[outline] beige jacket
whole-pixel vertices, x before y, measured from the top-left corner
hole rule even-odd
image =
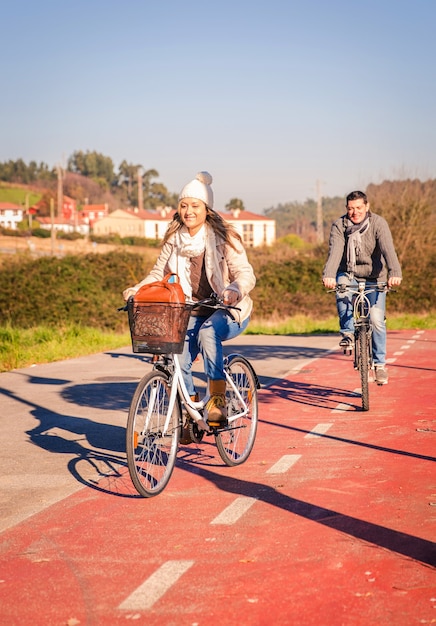
[[[240,324],[251,315],[253,304],[252,300],[248,294],[255,287],[256,279],[251,265],[248,260],[245,249],[239,241],[235,240],[236,250],[221,240],[215,240],[214,234],[206,239],[205,268],[209,283],[214,291],[220,296],[225,289],[230,289],[238,292],[238,300],[235,306],[242,310],[232,310],[232,316]],[[168,261],[176,247],[175,241],[171,240],[163,245],[161,252],[154,266],[146,278],[132,288],[137,290],[144,285],[156,281],[161,281],[171,270]]]

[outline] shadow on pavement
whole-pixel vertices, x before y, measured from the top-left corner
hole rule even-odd
[[[348,535],[432,566],[436,565],[436,545],[432,542],[376,524],[369,522],[300,500],[288,496],[267,485],[216,474],[206,469],[197,467],[195,473],[212,482],[218,488],[224,491],[241,496],[251,497],[293,514],[323,525]],[[189,472],[192,471],[190,462],[180,460],[179,467]]]

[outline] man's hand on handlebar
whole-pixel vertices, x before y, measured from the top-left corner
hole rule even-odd
[[[322,280],[324,287],[326,287],[328,289],[335,289],[336,287],[336,278],[334,278],[324,277]]]
[[[394,286],[398,286],[401,284],[402,280],[402,278],[398,277],[390,277],[388,280],[388,287],[390,288]]]

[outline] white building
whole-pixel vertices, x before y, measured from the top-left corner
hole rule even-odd
[[[25,211],[22,206],[7,202],[0,202],[0,227],[15,230],[18,228],[18,223],[23,221],[25,215]]]
[[[162,240],[169,223],[173,217],[176,210],[166,207],[154,212],[148,211],[117,209],[106,217],[95,222],[93,226],[93,234],[100,236],[106,236],[117,233],[120,237],[137,237],[156,240]],[[234,210],[230,212],[219,212],[222,218],[234,225],[241,236],[246,247],[257,247],[265,245],[270,246],[276,241],[276,224],[274,219],[266,218],[260,215],[246,211]]]

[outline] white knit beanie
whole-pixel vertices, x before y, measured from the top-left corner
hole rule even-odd
[[[204,171],[198,173],[194,179],[185,185],[179,195],[179,201],[185,198],[193,198],[201,200],[210,208],[213,209],[213,192],[210,186],[213,180],[211,175],[208,172]]]

